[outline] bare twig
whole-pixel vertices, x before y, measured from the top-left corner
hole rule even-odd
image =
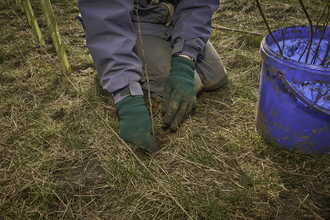
[[[322,61],[321,65],[323,65],[330,59],[330,55],[328,58],[327,55],[329,53],[330,47],[328,47],[325,57],[326,58]],[[329,41],[328,44],[330,43]]]
[[[326,30],[327,23],[329,22],[329,14],[330,16],[329,11],[330,7],[329,6],[330,0],[328,0],[328,2],[325,8],[324,8],[322,13],[319,19],[316,24],[315,34],[318,29],[320,28],[319,25],[322,20],[323,17],[327,8],[328,8],[328,12],[324,22],[322,35],[319,41],[319,43],[313,57],[311,61],[311,64],[315,64],[317,55],[319,50],[319,47],[322,41],[324,34]]]
[[[277,41],[272,32],[268,24],[265,16],[262,10],[259,0],[256,0],[261,16],[262,15],[264,22],[266,25],[269,32],[269,33],[273,39],[277,46],[282,56],[283,54],[283,52]]]
[[[300,56],[298,60],[299,62],[305,53],[310,43],[310,40],[307,44],[306,42],[306,46],[303,52]]]
[[[315,26],[318,26],[321,21],[327,7],[329,6],[330,0],[329,0],[321,15],[318,21],[317,20],[317,25]]]
[[[148,74],[147,67],[147,62],[146,62],[144,50],[142,37],[140,27],[140,23],[138,11],[139,7],[138,0],[137,0],[136,5],[137,5],[135,10],[136,12],[138,24],[138,30],[141,46],[143,60],[145,69],[145,73],[148,87],[148,96],[150,108],[151,119],[152,125],[152,135],[155,139],[154,124],[154,120],[152,106],[150,91],[150,87]]]
[[[311,30],[311,36],[310,43],[307,54],[305,62],[306,64],[308,61],[308,59],[310,52],[313,42],[313,34],[314,36],[313,27],[312,20],[311,20],[309,15],[302,1],[303,0],[299,0],[300,4],[301,4],[302,8],[304,11],[307,17],[310,24]]]
[[[329,19],[326,24],[323,28],[323,31],[321,36],[317,47],[311,63],[315,64],[317,55],[318,54],[320,45],[322,41],[327,28],[327,23],[328,25]]]
[[[324,25],[324,29],[322,35],[323,36],[327,29],[327,26],[330,20],[330,4],[329,6],[330,1],[330,0],[329,0],[327,5],[328,7],[328,15],[326,19],[328,20],[324,22],[327,22]],[[326,52],[324,57],[320,65],[325,65],[325,64],[329,58],[329,57],[326,56],[328,55],[330,48],[330,41],[329,39]],[[321,43],[321,40],[320,41]]]
[[[327,45],[327,49],[324,57],[323,60],[320,65],[324,65],[330,58],[330,56],[328,57],[327,57],[330,50],[330,38]]]
[[[253,35],[262,36],[263,36],[262,34],[253,32],[246,31],[242,30],[234,29],[230,28],[217,25],[212,25],[213,28],[223,30],[238,32],[249,34]]]
[[[307,48],[310,43],[310,41],[308,42],[306,42],[303,38],[299,36],[299,38],[303,41],[305,41],[303,42],[307,45],[306,46],[303,53],[301,55],[299,59],[299,62],[300,60],[307,49]],[[319,59],[320,62],[321,60],[316,54],[316,58]],[[310,49],[315,53],[317,53],[312,49],[314,48]]]

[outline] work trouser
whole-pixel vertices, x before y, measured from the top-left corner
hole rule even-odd
[[[146,35],[142,35],[143,47],[145,56],[145,60],[147,64],[147,71],[149,79],[151,98],[159,101],[163,101],[163,90],[166,79],[170,73],[172,50],[170,42],[156,36]],[[211,43],[209,41],[206,43],[204,55],[197,60],[194,80],[196,88],[196,93],[202,90],[207,91],[213,91],[218,89],[227,82],[227,72],[218,54]],[[133,50],[140,58],[143,65],[143,70],[145,74],[145,67],[139,35],[136,44]],[[148,90],[147,80],[141,85],[145,95]]]

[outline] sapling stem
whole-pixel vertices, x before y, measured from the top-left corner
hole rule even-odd
[[[152,126],[151,131],[152,129],[152,135],[155,139],[154,124],[153,111],[152,106],[150,90],[150,86],[148,74],[147,67],[147,63],[145,57],[144,48],[143,43],[142,36],[140,28],[140,23],[139,16],[138,12],[139,8],[138,0],[137,0],[136,5],[137,5],[135,10],[136,12],[138,24],[138,32],[140,40],[141,46],[142,54],[144,65],[145,69],[144,67],[148,88],[148,98],[150,107],[150,111]]]
[[[277,46],[282,56],[283,54],[283,52],[277,41],[272,32],[269,26],[265,16],[264,14],[261,6],[259,0],[256,0],[260,13],[261,14],[265,24],[266,24],[267,30],[268,28],[269,33],[273,39]]]
[[[310,52],[313,42],[313,36],[314,34],[313,29],[313,25],[312,20],[311,20],[309,15],[302,1],[303,0],[299,0],[300,4],[301,4],[302,8],[306,15],[310,24],[311,30],[311,34],[310,43],[309,45],[307,54],[305,62],[306,64],[308,61],[308,60]]]
[[[328,10],[326,18],[324,22],[322,34],[320,38],[319,42],[314,55],[312,61],[313,64],[315,64],[317,55],[318,54],[320,45],[323,39],[325,33],[327,29],[327,26],[330,20],[330,8],[329,6],[330,0],[329,0],[326,7],[325,7],[321,16],[318,22],[317,23],[317,27],[318,25],[321,20],[321,19],[323,16],[326,9],[327,7],[328,9]],[[316,29],[315,33],[317,31]]]

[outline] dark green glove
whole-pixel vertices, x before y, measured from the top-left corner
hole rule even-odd
[[[156,143],[155,139],[152,135],[152,127],[151,118],[146,107],[142,96],[130,96],[125,98],[121,101],[116,104],[116,108],[118,109],[120,120],[120,136],[124,141],[141,146],[152,152],[155,152],[159,150]]]
[[[174,131],[178,129],[185,114],[188,114],[193,108],[196,102],[196,90],[194,80],[194,74],[195,64],[187,58],[181,57],[174,57],[171,61],[171,67],[169,76],[165,82],[164,89],[164,96],[163,111],[165,114],[163,120],[163,124],[167,126],[170,125],[170,129]]]

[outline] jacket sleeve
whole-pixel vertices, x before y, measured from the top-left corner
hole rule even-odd
[[[196,61],[197,57],[203,54],[205,45],[209,38],[211,31],[211,22],[213,14],[219,6],[220,0],[174,0],[176,8],[173,18],[174,30],[172,36],[173,55],[183,54],[192,57]]]
[[[82,16],[83,24],[85,28],[87,46],[91,54],[100,79],[102,87],[111,93],[114,93],[116,103],[120,101],[127,96],[127,91],[132,95],[143,95],[142,90],[139,82],[144,80],[142,69],[142,64],[137,55],[133,52],[133,48],[136,42],[137,34],[132,22],[132,16],[134,8],[134,0],[78,0],[79,9]],[[118,92],[125,90],[125,94]]]

